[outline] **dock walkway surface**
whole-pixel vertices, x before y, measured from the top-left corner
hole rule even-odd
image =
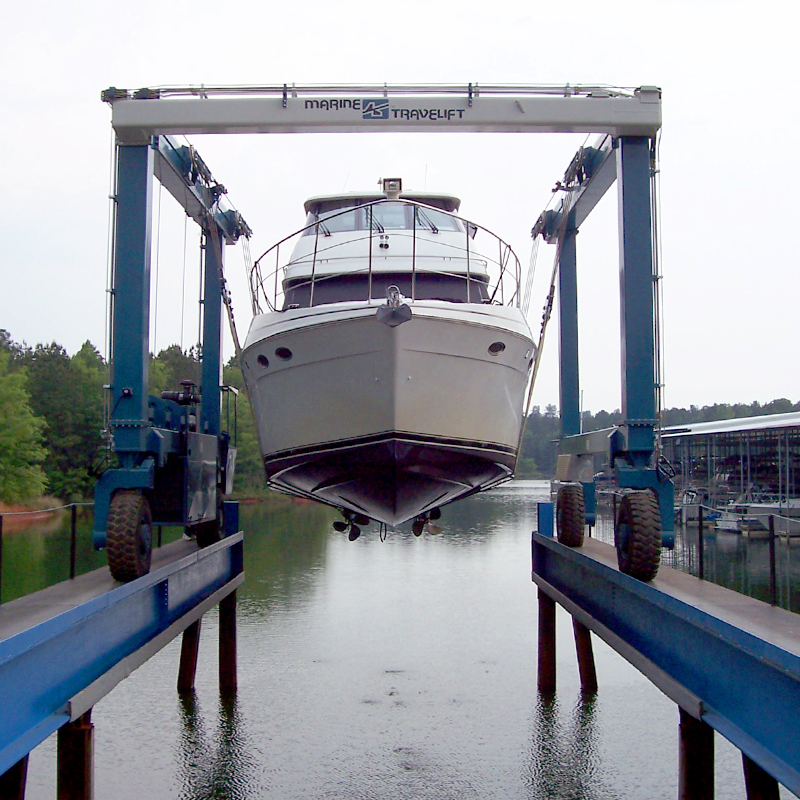
[[[664,566],[650,584],[639,581],[618,571],[615,547],[593,539],[585,539],[582,548],[571,550],[550,537],[532,534],[533,578],[539,588],[640,670],[685,711],[711,726],[794,793],[800,793],[800,739],[795,731],[800,714],[800,616]]]
[[[243,533],[237,533],[199,551],[195,541],[178,541],[153,551],[151,573],[124,585],[114,580],[105,567],[0,606],[0,776],[58,728],[79,718],[129,674],[230,593],[244,580],[242,557]]]

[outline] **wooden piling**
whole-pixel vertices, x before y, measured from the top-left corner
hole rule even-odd
[[[537,679],[539,692],[552,693],[556,690],[556,603],[539,587],[538,593],[538,672]]]
[[[596,693],[598,688],[597,678],[590,630],[580,622],[577,618],[573,617],[573,627],[576,647],[576,651],[582,692],[587,694]]]
[[[708,724],[693,717],[681,708],[679,728],[679,769],[678,796],[679,800],[714,800],[714,731]]]
[[[750,759],[746,754],[742,753],[744,776],[747,800],[779,800],[780,795],[778,781],[755,762]]]
[[[73,722],[68,723],[59,729],[57,735],[57,800],[93,800],[93,737],[94,727],[91,721],[91,709]]]
[[[0,776],[0,798],[3,800],[24,800],[25,795],[28,763],[28,757],[27,755],[19,761]]]
[[[194,691],[201,627],[201,619],[199,619],[183,631],[177,689],[179,694]]]
[[[237,690],[237,655],[236,632],[236,590],[234,590],[219,603],[219,667],[220,691],[223,695],[234,694]]]

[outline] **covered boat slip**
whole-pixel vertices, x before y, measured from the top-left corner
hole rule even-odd
[[[684,490],[691,487],[703,489],[709,506],[718,507],[737,499],[754,502],[763,501],[775,505],[772,513],[781,514],[782,505],[788,508],[788,500],[795,500],[800,492],[800,412],[788,413],[667,427],[661,431],[665,455],[676,469],[676,485]]]

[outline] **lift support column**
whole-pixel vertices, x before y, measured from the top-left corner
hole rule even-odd
[[[138,467],[137,456],[147,450],[149,374],[150,274],[150,250],[152,217],[153,151],[150,145],[123,146],[118,149],[116,211],[116,229],[117,235],[112,302],[114,311],[112,336],[113,370],[112,400],[115,450],[125,468]]]
[[[578,338],[577,266],[575,214],[569,213],[565,231],[560,242],[559,265],[559,371],[561,436],[575,435],[581,433],[580,412],[579,359]]]
[[[618,139],[617,154],[619,220],[619,238],[621,339],[622,423],[626,451],[634,467],[646,468],[654,449],[654,428],[656,424],[654,340],[654,301],[650,182],[650,139],[645,137],[623,137]]]

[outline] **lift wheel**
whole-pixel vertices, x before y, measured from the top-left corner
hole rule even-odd
[[[580,547],[583,543],[585,520],[585,510],[583,486],[579,484],[569,484],[561,487],[558,492],[556,505],[557,541],[569,547]]]
[[[110,571],[115,580],[127,582],[147,574],[150,568],[152,549],[152,518],[149,504],[145,496],[137,491],[126,490],[116,492],[111,499],[108,516],[106,549]]]
[[[649,581],[655,577],[659,568],[662,539],[661,522],[658,502],[654,493],[648,489],[625,495],[620,504],[615,525],[615,543],[620,571],[640,580]]]

